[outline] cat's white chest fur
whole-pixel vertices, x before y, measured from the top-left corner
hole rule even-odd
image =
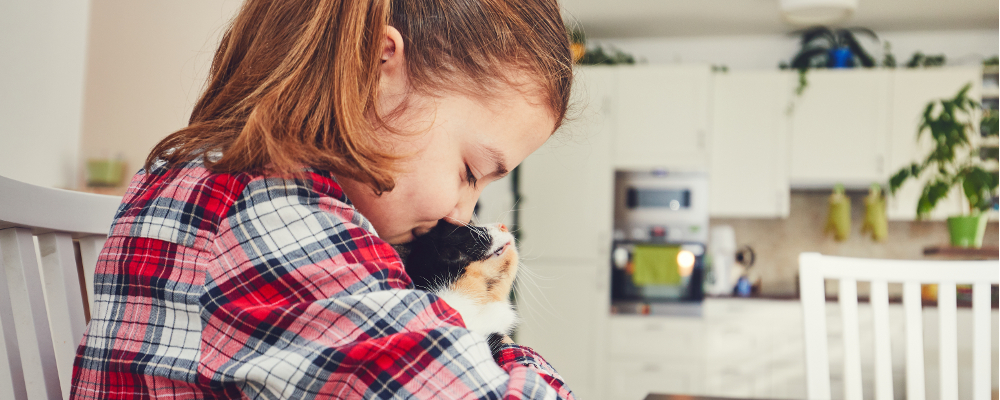
[[[518,317],[509,301],[492,302],[480,305],[476,300],[457,291],[449,289],[442,289],[434,293],[461,314],[467,328],[471,331],[486,337],[493,333],[509,335],[518,322]]]

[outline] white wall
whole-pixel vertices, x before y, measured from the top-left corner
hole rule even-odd
[[[732,70],[761,69],[775,69],[781,61],[789,61],[799,49],[798,37],[784,35],[745,35],[737,36],[654,38],[614,39],[592,38],[591,42],[613,46],[654,64],[673,63],[703,63],[728,66]],[[1000,43],[997,30],[963,30],[959,31],[931,31],[877,32],[882,40],[890,42],[897,63],[903,64],[918,50],[926,54],[946,54],[949,65],[975,65],[986,57],[997,55]],[[881,46],[861,35],[863,45],[880,62],[883,54]]]
[[[75,185],[78,166],[88,18],[91,3],[87,0],[0,1],[0,175],[41,186],[69,188]]]
[[[238,0],[179,0],[161,1],[93,0],[86,80],[86,87],[81,152],[84,158],[124,156],[130,174],[140,168],[150,149],[163,137],[187,125],[190,113],[204,85],[214,52],[228,22],[235,14],[242,2]]]

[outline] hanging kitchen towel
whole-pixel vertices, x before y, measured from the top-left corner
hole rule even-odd
[[[862,232],[871,234],[873,240],[880,242],[885,241],[887,234],[887,221],[885,200],[882,194],[882,190],[878,184],[872,184],[869,194],[865,200],[866,212],[864,221],[862,227]]]
[[[851,227],[851,215],[850,217],[851,207],[850,200],[845,194],[844,186],[837,184],[829,199],[829,206],[827,222],[825,228],[825,232],[832,232],[836,241],[843,241],[847,239],[850,233]]]
[[[681,281],[681,277],[678,270],[677,257],[680,250],[678,247],[656,246],[650,246],[636,245],[633,254],[634,273],[632,277],[634,285],[641,286],[654,284],[663,285],[678,285]]]

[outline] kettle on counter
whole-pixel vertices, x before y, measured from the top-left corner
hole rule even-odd
[[[711,227],[710,242],[710,253],[712,257],[712,264],[710,277],[706,286],[706,294],[718,296],[729,296],[734,294],[741,279],[746,281],[746,271],[755,263],[756,255],[751,246],[744,246],[737,248],[734,229],[730,225],[720,225]],[[747,293],[749,293],[749,281],[746,282]]]

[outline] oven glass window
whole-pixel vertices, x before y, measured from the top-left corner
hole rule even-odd
[[[629,209],[642,208],[667,208],[673,210],[689,209],[690,205],[690,190],[682,189],[650,189],[628,188],[627,201]]]

